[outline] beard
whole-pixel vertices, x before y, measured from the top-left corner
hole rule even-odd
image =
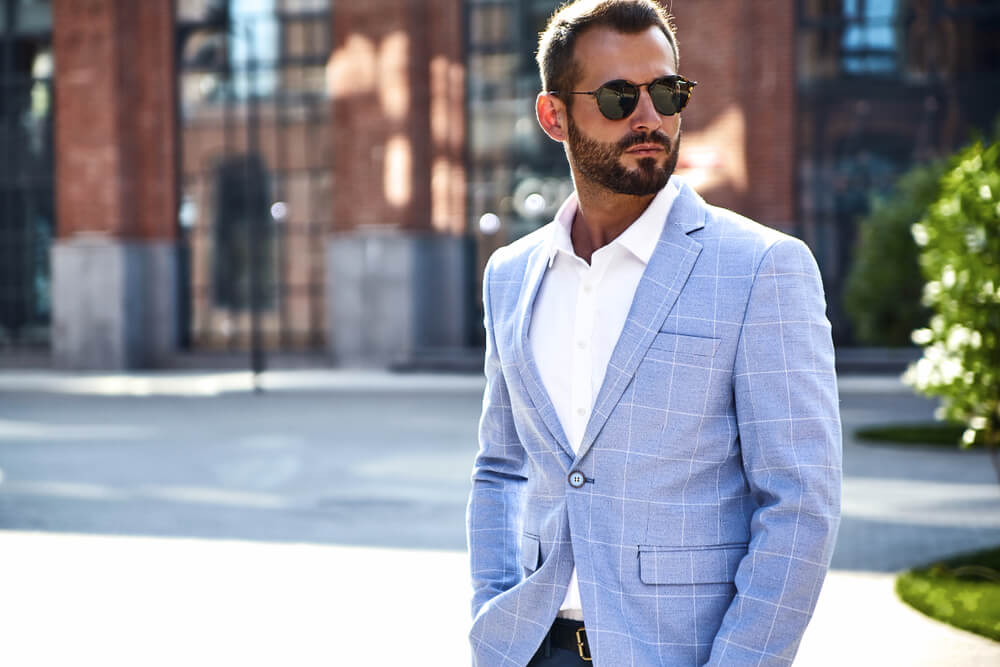
[[[602,143],[584,136],[569,115],[568,120],[568,140],[571,163],[582,176],[613,192],[626,195],[645,196],[657,193],[666,185],[676,166],[680,141],[680,131],[674,142],[660,130],[649,133],[639,133],[631,132],[615,143]],[[651,143],[663,146],[666,153],[666,161],[660,166],[656,157],[641,157],[635,169],[626,168],[619,159],[629,147],[644,143]]]

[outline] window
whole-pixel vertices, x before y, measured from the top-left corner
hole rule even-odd
[[[278,80],[275,66],[280,50],[279,35],[279,24],[275,11],[275,0],[230,0],[230,33],[228,41],[228,51],[229,61],[234,73],[233,92],[240,99],[253,95],[259,97],[274,95]]]
[[[273,225],[271,221],[269,173],[258,155],[241,155],[225,159],[216,169],[216,218],[214,226],[215,240],[214,286],[216,304],[236,310],[248,309],[251,305],[251,290],[256,279],[260,308],[274,307],[274,252]],[[253,270],[258,272],[256,278],[252,274]],[[270,287],[263,290],[262,285]]]
[[[185,344],[203,348],[236,349],[250,344],[251,278],[257,283],[261,332],[267,347],[316,348],[323,346],[325,321],[323,240],[331,218],[332,182],[331,106],[326,98],[324,68],[332,49],[331,0],[176,0],[179,59],[182,202],[179,212],[182,248],[190,263],[182,276],[182,294],[186,300]]]
[[[898,45],[897,8],[898,0],[844,0],[843,11],[845,26],[841,41],[841,58],[843,71],[854,74],[866,74],[892,72],[896,70]]]
[[[43,344],[47,342],[50,317],[50,280],[49,251],[54,233],[52,119],[53,62],[51,44],[51,3],[47,0],[0,0],[0,344]]]

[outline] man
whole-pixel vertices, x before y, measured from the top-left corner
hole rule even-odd
[[[814,607],[829,563],[839,521],[841,437],[830,330],[817,266],[804,243],[705,202],[686,184],[671,178],[681,141],[681,116],[695,83],[678,75],[678,52],[668,15],[651,0],[586,0],[566,5],[554,15],[540,41],[538,57],[544,89],[535,103],[539,124],[552,139],[563,142],[576,188],[552,223],[493,254],[484,276],[487,383],[467,519],[474,593],[471,638],[475,664],[484,666],[629,665],[789,665]]]

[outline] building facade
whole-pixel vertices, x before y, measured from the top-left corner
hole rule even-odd
[[[319,363],[385,365],[482,344],[479,276],[491,251],[547,222],[572,187],[561,146],[547,139],[535,123],[532,104],[540,86],[533,55],[537,37],[557,0],[143,0],[0,0],[0,358],[40,349],[59,367],[120,369],[172,365],[184,351],[305,351]],[[911,164],[952,151],[977,128],[989,128],[1000,106],[1000,6],[984,0],[676,0],[672,3],[681,51],[680,71],[700,83],[684,116],[684,143],[678,170],[707,200],[802,237],[812,246],[824,273],[837,342],[852,341],[839,299],[859,220],[876,194]]]

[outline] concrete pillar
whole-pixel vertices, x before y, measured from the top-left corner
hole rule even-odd
[[[327,243],[327,293],[331,354],[340,363],[384,364],[407,358],[421,348],[461,346],[464,342],[468,306],[465,294],[471,272],[467,268],[464,144],[465,95],[462,41],[461,0],[369,0],[365,2],[338,2],[333,5],[335,48],[327,73],[334,107],[334,211]]]
[[[176,116],[173,0],[55,0],[53,9],[56,74],[55,110],[57,237],[52,249],[53,311],[52,339],[54,362],[59,367],[79,369],[125,369],[158,365],[174,352],[177,339]]]

